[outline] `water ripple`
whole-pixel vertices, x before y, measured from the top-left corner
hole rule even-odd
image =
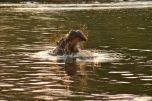
[[[152,1],[148,2],[127,2],[104,4],[58,4],[60,5],[52,4],[0,4],[0,23],[1,21],[0,37],[0,100],[24,100],[26,101],[30,99],[31,101],[40,100],[97,100],[102,101],[100,100],[137,101],[151,101],[152,78],[151,75],[152,70],[151,49],[151,9]],[[66,56],[57,56],[49,55],[49,50],[52,50],[55,43],[59,38],[66,34],[69,30],[77,28],[84,23],[89,27],[90,33],[89,41],[86,42],[85,47],[86,50],[82,50],[82,54],[75,55],[77,59],[76,63],[70,63],[63,61]],[[135,9],[127,9],[129,8],[133,8]],[[139,10],[134,8],[140,8]],[[145,8],[147,9],[140,9]]]

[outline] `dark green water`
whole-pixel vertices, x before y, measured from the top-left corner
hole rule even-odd
[[[8,8],[1,6],[0,11],[0,100],[18,101],[27,100],[35,101],[52,100],[76,100],[80,101],[87,100],[130,101],[152,101],[152,11],[150,7],[137,9],[133,8],[129,9],[114,9],[82,10],[51,10],[33,9],[35,10],[20,9]],[[119,61],[115,62],[86,63],[66,64],[61,66],[56,63],[47,60],[31,59],[28,54],[35,53],[41,51],[48,50],[55,42],[60,37],[66,34],[70,30],[80,28],[80,25],[87,25],[89,32],[90,30],[89,39],[85,44],[85,49],[90,50],[99,50],[103,53],[123,54],[123,58]]]

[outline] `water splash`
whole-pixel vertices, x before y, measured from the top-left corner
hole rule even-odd
[[[103,62],[101,63],[110,62],[116,62],[122,59],[122,54],[118,53],[105,53],[104,51],[104,53],[96,51],[83,50],[80,52],[76,54],[72,55],[61,55],[63,56],[58,55],[50,54],[52,50],[45,50],[47,51],[42,51],[35,53],[29,56],[31,57],[31,58],[43,60],[47,60],[57,62],[61,61],[64,62],[68,59],[67,58],[73,59],[74,58],[78,59],[77,60],[77,61],[82,62],[96,63],[100,63]]]

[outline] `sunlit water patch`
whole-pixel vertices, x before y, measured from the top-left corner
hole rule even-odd
[[[33,3],[27,4],[29,3],[25,4],[1,4],[0,6],[8,7],[12,7],[11,10],[12,8],[18,11],[32,11],[30,10],[34,11],[32,10],[39,11],[37,10],[42,11],[46,11],[61,10],[69,10],[67,11],[76,10],[102,10],[106,9],[104,10],[109,9],[123,9],[134,8],[138,9],[145,8],[150,8],[152,7],[152,3],[151,1],[145,2],[144,1],[142,2],[138,1],[140,2],[126,2],[112,3],[96,4],[33,4],[35,3],[31,4]]]

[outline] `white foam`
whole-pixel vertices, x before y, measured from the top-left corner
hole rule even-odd
[[[74,55],[61,55],[63,56],[55,55],[51,55],[50,52],[52,51],[48,50],[46,51],[41,51],[37,53],[32,54],[31,57],[37,59],[45,60],[54,61],[62,60],[64,61],[68,58],[75,58],[78,60],[76,61],[91,62],[96,62],[94,63],[101,62],[112,62],[119,61],[121,58],[121,54],[115,53],[107,53],[103,52],[105,53],[90,51],[86,50],[82,50],[82,51]]]

